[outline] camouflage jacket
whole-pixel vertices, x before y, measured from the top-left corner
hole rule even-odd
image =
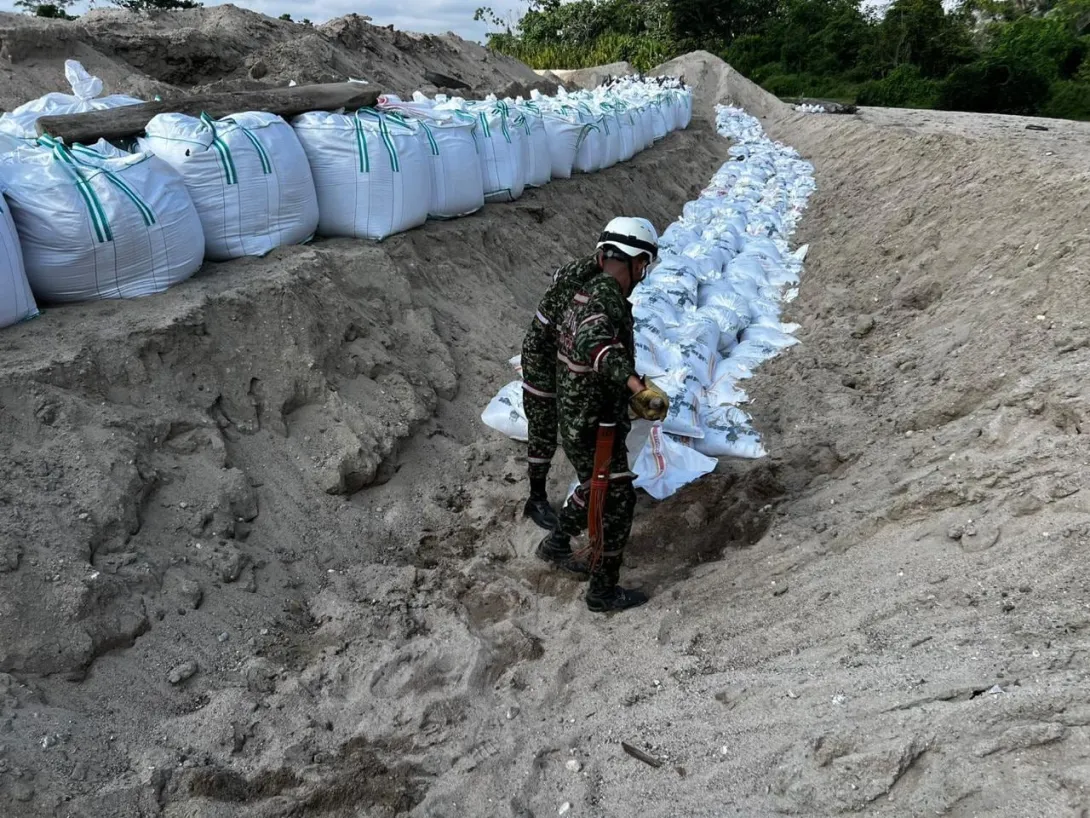
[[[627,386],[628,379],[635,374],[633,320],[630,305],[617,281],[604,272],[592,278],[574,294],[557,324],[558,370],[557,382],[562,424],[596,425],[599,420],[626,423],[630,391]]]
[[[552,283],[540,301],[534,320],[524,340],[522,361],[523,377],[534,393],[549,397],[555,390],[557,358],[556,335],[556,326],[573,296],[587,281],[600,272],[595,255],[570,262],[555,271]]]

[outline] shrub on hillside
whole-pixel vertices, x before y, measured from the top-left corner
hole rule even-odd
[[[882,79],[866,82],[860,88],[856,98],[857,103],[861,105],[887,107],[929,108],[934,106],[939,90],[939,83],[923,77],[918,67],[903,63]]]
[[[947,110],[1028,115],[1036,114],[1049,97],[1049,81],[1026,62],[989,57],[955,69],[941,84],[936,107]]]
[[[1045,116],[1070,119],[1090,120],[1090,84],[1071,81],[1059,81],[1052,84],[1050,98],[1041,108],[1040,113]]]

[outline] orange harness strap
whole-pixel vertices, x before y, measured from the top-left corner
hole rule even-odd
[[[590,485],[588,515],[588,561],[591,571],[596,570],[603,560],[604,542],[604,528],[603,515],[609,486],[615,435],[615,423],[600,423],[597,433],[592,476]]]

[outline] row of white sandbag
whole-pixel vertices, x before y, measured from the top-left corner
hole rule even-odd
[[[367,109],[353,115],[314,113],[297,118],[292,127],[275,115],[252,113],[216,120],[164,114],[150,122],[137,154],[126,154],[105,143],[71,149],[46,138],[37,146],[24,145],[0,157],[0,181],[13,206],[15,221],[7,213],[0,233],[10,294],[0,299],[0,326],[37,314],[23,272],[40,299],[59,302],[144,295],[161,291],[193,274],[205,255],[214,261],[265,253],[278,246],[304,241],[314,234],[378,239],[423,223],[427,217],[453,217],[475,211],[489,198],[511,198],[515,188],[521,193],[525,172],[547,144],[532,152],[528,119],[511,117],[507,104],[498,103],[469,116],[445,116],[422,122]],[[182,176],[173,178],[164,161]]]
[[[751,417],[738,407],[749,399],[739,385],[761,363],[794,343],[794,326],[779,324],[780,300],[794,294],[806,248],[789,254],[786,241],[813,190],[812,168],[792,151],[765,139],[756,120],[735,109],[719,112],[719,132],[747,150],[732,152],[738,161],[724,164],[697,201],[687,204],[682,218],[662,233],[662,260],[632,296],[638,370],[651,376],[671,396],[671,416],[655,427],[640,453],[630,452],[638,486],[659,500],[715,468],[719,456],[757,457],[765,454]],[[524,440],[526,420],[522,410],[520,381],[505,386],[481,416],[488,425]]]

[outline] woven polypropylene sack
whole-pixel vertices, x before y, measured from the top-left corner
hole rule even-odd
[[[571,177],[577,153],[587,126],[579,120],[578,115],[569,108],[567,111],[555,111],[544,114],[544,124],[547,134],[552,178],[566,179]]]
[[[431,195],[428,211],[429,217],[443,219],[454,218],[472,213],[483,207],[485,201],[480,152],[474,133],[476,122],[473,118],[448,118],[441,120],[419,120],[419,132],[429,163],[431,174]]]
[[[302,243],[313,236],[319,224],[318,200],[308,159],[293,129],[278,115],[252,111],[215,121],[206,115],[198,118],[180,114],[165,114],[154,117],[146,127],[146,136],[137,141],[141,149],[155,154],[181,174],[200,217],[204,231],[207,257],[216,260],[263,255],[280,246]]]
[[[9,206],[0,195],[0,327],[6,327],[37,315],[38,311],[26,274],[21,249]]]
[[[479,125],[478,134],[486,199],[490,201],[513,201],[521,197],[525,187],[525,173],[524,164],[526,155],[524,145],[526,134],[517,124],[504,103],[497,103],[476,112]]]
[[[90,75],[78,61],[66,60],[64,67],[65,75],[72,89],[72,94],[50,93],[22,105],[0,116],[0,131],[21,139],[32,141],[37,138],[36,123],[40,117],[88,112],[138,104],[144,101],[124,94],[99,97],[103,89],[103,81]]]
[[[542,112],[534,103],[519,105],[519,111],[524,119],[524,130],[528,138],[529,150],[529,160],[525,175],[527,187],[541,187],[550,182],[552,178],[552,163],[550,141]]]
[[[379,240],[420,225],[426,221],[431,200],[431,172],[427,155],[414,126],[366,109],[350,115],[316,112],[305,113],[293,121],[293,126],[307,156],[313,175],[319,207],[318,233],[327,236],[341,236]]]
[[[180,175],[159,158],[147,153],[126,154],[101,141],[92,148],[77,145],[71,150],[45,137],[40,148],[26,147],[0,157],[0,173],[12,210],[23,253],[28,280],[38,300],[52,302],[72,302],[98,299],[136,297],[161,292],[192,275],[201,265],[204,253],[204,238],[200,220]]]

